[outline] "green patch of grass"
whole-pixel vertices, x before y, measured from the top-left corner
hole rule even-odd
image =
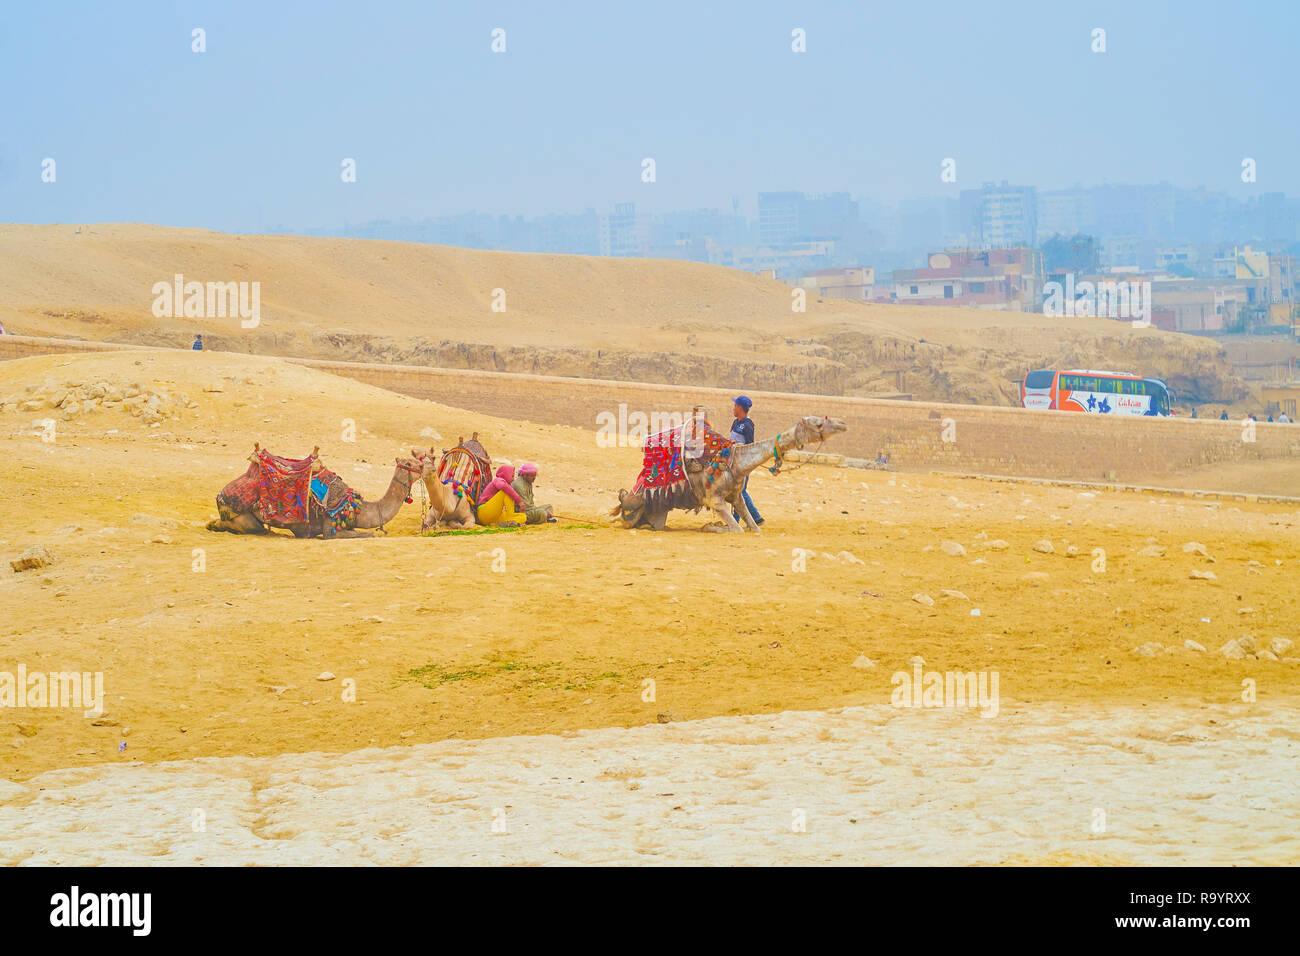
[[[420,536],[429,537],[477,535],[520,532],[525,530],[523,526],[517,527],[486,526],[470,529],[453,529],[425,532]]]
[[[425,688],[433,689],[435,685],[431,681],[446,682],[475,679],[489,676],[481,671],[470,669],[459,671],[447,671],[439,664],[428,664],[408,671],[408,678],[418,680]]]
[[[607,673],[594,677],[584,679],[579,682],[572,683],[564,685],[566,690],[584,690],[589,689],[595,682],[605,680],[622,680],[622,675],[612,672]]]

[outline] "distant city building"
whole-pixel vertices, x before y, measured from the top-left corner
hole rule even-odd
[[[805,274],[799,281],[799,286],[820,297],[865,302],[871,300],[874,284],[874,269],[870,267],[848,267],[817,270]]]
[[[926,269],[894,270],[892,277],[896,301],[901,304],[958,306],[1031,312],[1037,308],[1042,282],[1042,254],[1033,248],[1022,247],[1013,249],[957,250],[930,254]]]
[[[1232,327],[1246,298],[1245,286],[1209,279],[1155,278],[1152,283],[1153,324],[1170,331],[1193,333],[1219,332]]]
[[[800,192],[759,193],[758,200],[758,244],[764,247],[778,249],[798,244],[822,241],[843,241],[863,232],[857,204],[847,193],[836,193],[820,196],[808,196]]]
[[[650,243],[649,220],[637,214],[635,203],[620,203],[615,205],[612,213],[600,216],[599,235],[600,255],[610,257],[643,257],[648,254]]]
[[[980,249],[995,249],[1037,246],[1038,237],[1037,221],[1038,211],[1037,196],[1035,187],[1014,186],[1004,181],[1000,184],[986,183],[976,190],[962,190],[959,199],[959,213],[962,229]]]
[[[721,251],[717,263],[744,271],[757,273],[770,270],[783,281],[794,283],[800,276],[816,270],[830,267],[836,244],[828,241],[791,245],[778,249],[761,246],[755,247],[744,247]]]
[[[1247,330],[1267,326],[1300,326],[1296,308],[1300,300],[1300,278],[1296,272],[1296,256],[1289,253],[1273,253],[1254,249],[1248,245],[1233,248],[1231,253],[1214,258],[1213,279],[1220,284],[1234,282],[1242,291],[1241,308],[1244,312],[1244,323]]]
[[[1037,222],[1038,234],[1045,240],[1057,235],[1067,237],[1082,234],[1093,234],[1095,221],[1091,195],[1087,190],[1075,188],[1067,190],[1043,191],[1038,194]]]

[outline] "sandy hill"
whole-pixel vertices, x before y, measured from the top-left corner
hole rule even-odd
[[[1095,318],[1049,319],[1040,315],[856,304],[810,298],[804,313],[793,313],[790,287],[733,269],[674,261],[488,252],[410,243],[278,236],[247,236],[129,224],[84,226],[0,225],[0,320],[13,332],[184,347],[201,331],[212,348],[245,352],[835,394],[907,393],[919,399],[996,404],[1014,404],[1016,380],[1031,367],[1120,368],[1163,377],[1187,399],[1232,403],[1246,395],[1220,348],[1203,340]],[[245,330],[232,318],[155,317],[153,285],[180,274],[190,282],[260,282],[260,326]]]

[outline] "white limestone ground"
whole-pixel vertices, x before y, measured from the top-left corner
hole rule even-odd
[[[265,758],[221,758],[50,771],[20,784],[0,782],[0,862],[7,864],[754,864],[797,863],[941,865],[1089,861],[1143,864],[1282,864],[1300,861],[1300,729],[1287,704],[1075,706],[1004,703],[998,717],[982,718],[967,710],[898,710],[884,706],[746,717],[366,750],[341,755],[297,754]],[[1105,812],[1105,832],[1093,833],[1096,808]],[[806,815],[806,833],[792,829],[796,809]],[[206,831],[194,831],[195,809],[206,814]],[[510,832],[493,833],[494,815]]]

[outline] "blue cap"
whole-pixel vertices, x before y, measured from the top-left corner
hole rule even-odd
[[[746,411],[750,410],[753,404],[751,399],[744,395],[740,395],[733,400],[735,404],[741,406]]]

